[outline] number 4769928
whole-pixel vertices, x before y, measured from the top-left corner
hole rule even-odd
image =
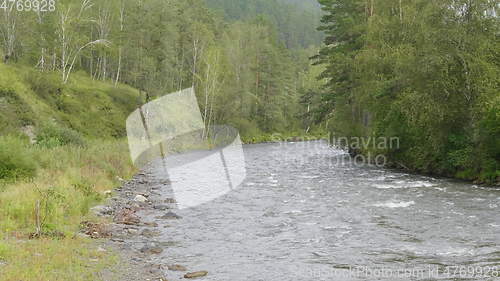
[[[29,11],[38,12],[52,12],[56,10],[56,0],[0,0],[0,11],[3,10],[6,12],[18,11],[21,12],[31,12]]]

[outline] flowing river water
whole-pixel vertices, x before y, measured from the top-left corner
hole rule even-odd
[[[183,218],[169,221],[161,229],[161,236],[156,240],[172,242],[157,259],[164,264],[181,264],[193,269],[206,270],[210,273],[202,280],[233,281],[247,280],[251,281],[332,280],[497,280],[500,269],[500,189],[482,187],[456,181],[409,174],[355,163],[344,152],[329,147],[325,141],[314,142],[244,145],[247,178],[238,189],[205,204],[192,208],[174,211]],[[183,276],[169,271],[167,280],[181,280]],[[151,177],[163,177],[161,169],[151,169]]]

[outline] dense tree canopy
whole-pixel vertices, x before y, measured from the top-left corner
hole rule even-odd
[[[0,9],[0,33],[2,37],[0,53],[4,63],[16,63],[34,66],[42,72],[59,72],[62,83],[67,83],[75,71],[83,71],[96,80],[125,83],[139,89],[146,100],[195,85],[206,124],[228,122],[237,126],[247,135],[277,131],[294,130],[300,128],[298,99],[299,81],[309,65],[295,61],[304,61],[306,54],[298,51],[291,52],[285,45],[298,46],[312,44],[318,40],[318,34],[309,31],[314,28],[313,22],[306,22],[295,29],[290,25],[298,18],[289,18],[287,14],[294,17],[313,12],[273,2],[273,7],[254,5],[256,9],[281,10],[275,15],[280,19],[261,16],[260,12],[228,22],[208,8],[203,0],[175,0],[171,1],[115,0],[104,1],[86,0],[60,0],[53,11],[32,12],[4,9]],[[232,1],[226,7],[250,5],[248,1]],[[287,24],[286,28],[276,30],[276,24]],[[285,32],[287,28],[295,32],[293,36]],[[288,10],[281,11],[282,6]]]
[[[325,90],[317,104],[315,113],[319,119],[332,119],[332,130],[344,136],[359,136],[400,137],[402,146],[385,152],[396,165],[414,170],[438,174],[443,174],[484,181],[494,181],[499,177],[500,143],[500,60],[499,19],[496,15],[499,1],[483,0],[469,1],[459,0],[433,1],[429,0],[319,0],[325,13],[321,29],[326,33],[325,46],[316,60],[327,68],[320,77],[326,81]]]
[[[226,19],[232,20],[239,19],[251,19],[260,15],[264,17],[277,28],[280,38],[285,44],[289,48],[295,49],[300,48],[306,48],[312,45],[318,46],[321,42],[323,34],[317,30],[321,16],[321,12],[315,0],[225,0],[206,0],[209,6],[223,13]]]

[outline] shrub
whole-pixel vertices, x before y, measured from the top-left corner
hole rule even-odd
[[[0,136],[0,180],[5,181],[17,180],[27,178],[33,178],[36,174],[37,167],[26,143],[19,138],[8,136]]]
[[[58,126],[54,123],[47,123],[38,128],[37,132],[36,143],[41,146],[48,148],[53,148],[58,146],[67,145],[71,145],[84,147],[86,144],[84,137],[78,132],[72,129]]]
[[[61,96],[64,88],[63,84],[58,76],[50,73],[46,73],[35,70],[27,72],[25,76],[25,80],[28,84],[33,92],[43,99],[50,102],[55,103],[57,99]]]

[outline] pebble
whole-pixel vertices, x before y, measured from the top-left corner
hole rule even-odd
[[[86,239],[91,238],[91,236],[84,233],[76,233],[75,236],[82,239]]]
[[[137,234],[138,232],[138,230],[136,229],[127,229],[127,232],[130,234]]]
[[[147,202],[147,198],[145,196],[141,195],[137,195],[134,199],[134,201],[138,202],[142,202],[143,203]]]
[[[125,209],[121,209],[115,216],[114,221],[118,223],[130,225],[134,225],[139,223],[140,221],[139,217],[137,216],[133,210]]]
[[[98,216],[105,216],[110,215],[113,213],[114,209],[108,206],[104,206],[100,205],[98,206],[93,207],[89,210],[93,213]]]
[[[158,236],[161,234],[157,231],[153,231],[148,229],[146,229],[142,231],[141,235],[146,237],[148,238],[152,238],[156,236]]]
[[[172,212],[169,212],[164,215],[158,218],[163,219],[181,219],[182,217]]]
[[[167,265],[168,270],[175,271],[187,271],[187,268],[181,265],[175,264],[171,265]]]
[[[153,244],[149,245],[147,245],[140,249],[140,250],[142,253],[153,254],[161,254],[163,251],[163,249]]]
[[[155,205],[154,204],[153,209],[161,210],[165,210],[169,209],[169,206],[165,205]]]
[[[202,277],[206,276],[209,273],[206,271],[197,271],[199,272],[194,272],[185,274],[184,277],[185,278],[189,278],[187,279]]]

